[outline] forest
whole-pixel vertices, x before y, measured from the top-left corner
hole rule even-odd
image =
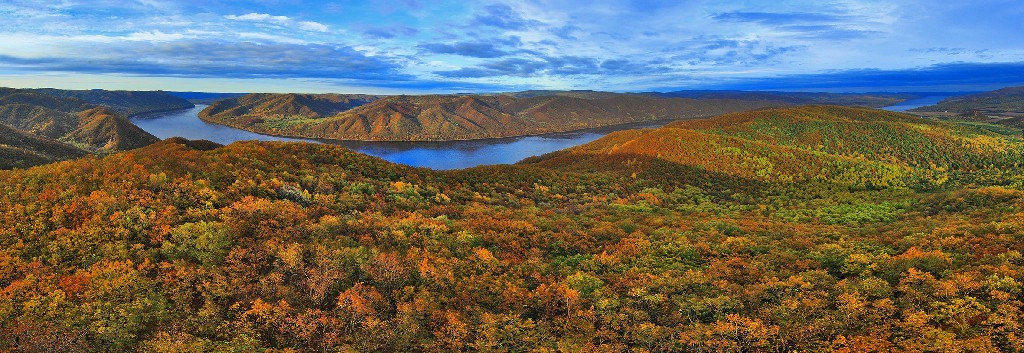
[[[135,115],[171,111],[194,107],[192,103],[161,91],[138,92],[134,91],[35,89],[17,89],[0,87],[0,169],[33,166],[80,157],[89,154],[104,154],[139,148],[160,141],[156,137],[133,124],[128,118]]]
[[[444,171],[405,167],[328,144],[241,142],[225,145],[174,138],[131,151],[0,172],[0,280],[0,350],[21,352],[132,351],[171,352],[521,351],[672,352],[864,352],[875,351],[1024,352],[1024,144],[1019,137],[975,126],[860,108],[806,106],[763,110],[674,123],[661,128],[618,132],[586,145],[508,165]]]

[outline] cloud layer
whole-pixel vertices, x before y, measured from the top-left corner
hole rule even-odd
[[[197,86],[222,87],[239,79],[282,80],[282,90],[298,90],[303,81],[321,90],[334,84],[338,91],[386,89],[415,92],[534,89],[596,89],[626,91],[687,88],[842,89],[874,90],[979,88],[1024,83],[1020,75],[1000,70],[1019,70],[1024,59],[1019,19],[1024,17],[1024,6],[1014,1],[993,0],[944,4],[918,0],[887,2],[847,0],[831,3],[786,0],[741,5],[684,1],[597,2],[585,4],[555,0],[457,2],[453,1],[364,1],[298,2],[291,0],[222,2],[124,0],[67,0],[57,3],[11,0],[0,5],[0,14],[8,23],[0,29],[0,75],[35,75],[58,82],[61,75],[117,75],[144,78],[170,77],[193,80]]]

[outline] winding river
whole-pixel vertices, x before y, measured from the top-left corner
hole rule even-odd
[[[269,136],[203,121],[197,116],[207,105],[198,105],[194,108],[175,112],[132,118],[132,122],[161,139],[178,136],[190,139],[204,139],[223,144],[246,140],[319,142],[339,145],[396,163],[435,169],[462,169],[481,165],[510,164],[531,156],[540,155],[593,141],[611,132],[619,130],[662,126],[666,121],[622,125],[571,132],[509,138],[436,142],[367,142],[301,139]]]
[[[569,132],[532,136],[462,141],[430,142],[371,142],[304,139],[269,136],[203,121],[197,116],[207,105],[197,105],[195,108],[162,114],[131,118],[135,124],[161,139],[177,136],[193,139],[204,139],[223,144],[246,140],[315,142],[336,144],[393,162],[412,166],[439,169],[458,169],[484,165],[515,163],[527,157],[539,155],[591,142],[613,131],[661,126],[666,121],[631,124]],[[918,107],[935,104],[947,96],[929,96],[882,108],[893,111],[904,111]]]

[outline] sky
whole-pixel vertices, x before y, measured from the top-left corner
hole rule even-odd
[[[931,0],[740,1],[640,0],[605,1],[503,0],[453,1],[400,0],[334,1],[255,0],[245,1],[187,0],[1,0],[0,13],[0,86],[225,92],[320,92],[397,94],[586,89],[624,92],[723,89],[858,92],[903,91],[979,91],[1024,84],[1024,0],[937,1]]]

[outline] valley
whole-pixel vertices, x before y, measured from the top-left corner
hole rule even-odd
[[[1024,352],[1024,8],[1018,1],[684,1],[430,0],[369,1],[12,0],[0,2],[0,347],[0,353],[279,353],[430,352],[761,353]]]
[[[140,149],[1,173],[0,225],[0,261],[7,269],[0,273],[0,343],[46,351],[70,345],[90,350],[156,350],[182,344],[202,350],[545,350],[620,350],[632,347],[674,351],[729,349],[763,351],[776,349],[854,351],[874,345],[909,351],[977,345],[998,350],[1020,349],[1016,323],[1023,307],[1016,293],[1024,279],[1019,214],[1024,211],[1024,142],[1017,136],[899,113],[837,106],[800,106],[727,114],[708,119],[684,120],[656,128],[618,131],[583,145],[509,165],[440,171],[398,165],[330,144],[254,141],[219,144],[172,137]],[[985,329],[957,324],[969,317]],[[735,340],[737,330],[750,339]]]
[[[615,125],[663,120],[705,117],[728,112],[784,104],[770,101],[663,99],[634,95],[605,93],[581,95],[547,94],[518,97],[511,95],[440,95],[376,97],[356,95],[251,95],[214,103],[198,115],[204,120],[260,133],[281,136],[341,140],[376,141],[435,141],[498,138],[571,131]]]
[[[160,92],[103,91],[99,90],[81,91],[46,89],[27,90],[0,88],[0,129],[9,130],[0,146],[4,149],[5,157],[0,163],[0,168],[25,167],[98,153],[102,154],[139,148],[159,141],[159,139],[131,123],[127,115],[171,111],[194,106],[185,100]]]

